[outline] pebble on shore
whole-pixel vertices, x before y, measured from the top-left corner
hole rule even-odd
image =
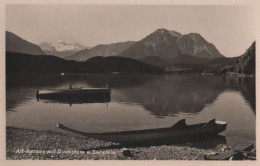
[[[27,159],[44,160],[203,160],[205,154],[211,153],[217,151],[215,145],[212,141],[204,141],[204,143],[189,143],[174,145],[149,146],[143,147],[132,147],[128,148],[120,147],[115,147],[119,144],[97,140],[91,138],[52,131],[41,131],[30,129],[11,127],[6,127],[6,159],[13,160]],[[110,146],[112,148],[105,148]]]

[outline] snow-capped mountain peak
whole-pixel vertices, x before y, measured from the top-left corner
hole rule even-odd
[[[63,57],[63,58],[71,55],[79,51],[90,48],[79,43],[75,43],[68,41],[57,40],[56,42],[51,43],[47,42],[43,42],[40,44],[39,45],[44,52],[49,55],[54,55],[59,57]]]
[[[60,52],[71,51],[79,51],[87,48],[89,48],[85,46],[78,43],[73,43],[69,41],[65,41],[59,40],[56,42],[51,44],[51,46],[55,48],[56,50],[56,51]]]

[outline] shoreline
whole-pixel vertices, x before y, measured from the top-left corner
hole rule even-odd
[[[13,160],[30,159],[35,160],[204,160],[204,155],[212,153],[220,152],[221,148],[226,144],[218,139],[205,140],[200,142],[189,142],[180,144],[150,145],[152,146],[127,147],[114,143],[102,141],[87,137],[47,130],[42,131],[38,130],[6,126],[6,160]]]

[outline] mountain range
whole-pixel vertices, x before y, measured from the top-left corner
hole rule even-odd
[[[46,54],[49,55],[54,55],[68,60],[85,61],[93,57],[97,56],[101,56],[105,57],[110,56],[115,56],[126,57],[139,60],[151,64],[151,59],[157,58],[160,62],[167,61],[174,61],[174,58],[183,59],[183,63],[187,63],[194,62],[194,58],[203,59],[214,59],[224,57],[217,49],[214,45],[205,40],[200,34],[195,33],[191,33],[183,35],[178,32],[165,29],[158,29],[152,33],[141,40],[136,42],[132,41],[114,43],[110,44],[101,44],[91,48],[89,48],[78,43],[74,43],[61,41],[54,43],[41,42],[38,46],[28,42],[10,32],[6,32],[7,34],[7,51],[11,51],[31,54],[36,55]],[[20,43],[21,46],[16,45]],[[36,47],[38,51],[35,51]]]
[[[24,53],[34,55],[45,55],[45,54],[42,50],[38,45],[34,44],[23,39],[15,34],[11,32],[6,31],[6,51],[15,52]]]
[[[117,70],[124,71],[128,70],[117,62],[124,62],[124,64],[132,64],[133,66],[137,65],[139,70],[141,65],[150,65],[165,71],[172,72],[209,72],[220,73],[231,72],[251,74],[255,72],[255,41],[252,45],[243,55],[236,57],[228,58],[222,55],[213,44],[207,42],[200,34],[192,33],[183,35],[175,31],[171,31],[164,29],[158,29],[146,37],[139,41],[131,41],[108,44],[106,45],[102,44],[91,48],[87,48],[80,44],[60,41],[56,44],[52,44],[44,42],[40,44],[40,47],[32,43],[25,40],[11,32],[6,32],[6,51],[9,52],[6,56],[10,55],[10,52],[17,53],[21,53],[33,55],[52,55],[60,57],[71,65],[70,61],[80,61],[90,66],[94,67],[91,63],[103,68],[100,64],[107,66],[114,65],[119,65],[121,68]],[[99,57],[114,57],[110,59],[103,59]],[[93,61],[93,58],[98,58],[98,61]],[[111,71],[108,67],[102,69]],[[27,56],[27,60],[33,57]],[[88,60],[88,64],[84,62]],[[127,59],[120,59],[121,57]],[[22,61],[21,62],[26,63],[26,61]],[[19,65],[18,61],[16,64]],[[134,59],[137,61],[132,61]]]
[[[174,58],[182,54],[186,54],[191,55],[195,57],[201,57],[211,59],[223,57],[223,56],[217,49],[214,45],[206,41],[200,34],[194,33],[183,35],[175,31],[171,31],[164,29],[158,29],[141,40],[136,42],[128,42],[116,43],[108,45],[99,45],[93,48],[80,51],[69,57],[67,59],[79,61],[84,61],[94,56],[117,56],[126,57],[139,60],[151,56],[153,57],[156,56],[164,60],[169,60]]]

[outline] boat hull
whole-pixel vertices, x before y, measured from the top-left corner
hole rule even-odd
[[[78,89],[51,89],[41,90],[37,91],[36,96],[37,99],[41,99],[62,100],[69,100],[74,101],[81,100],[85,100],[90,99],[88,100],[97,99],[106,99],[110,100],[110,91],[112,91],[108,88],[82,88]]]
[[[197,131],[193,129],[189,129],[185,130],[180,130],[170,131],[172,130],[167,131],[152,133],[142,133],[128,134],[127,136],[123,134],[121,135],[111,135],[93,136],[89,136],[97,139],[101,139],[107,141],[124,143],[131,142],[141,142],[159,140],[171,140],[176,142],[180,142],[182,140],[186,140],[193,137],[194,138],[210,137],[216,135],[225,130],[205,131]]]
[[[201,138],[210,137],[215,136],[226,129],[227,123],[221,124],[214,123],[216,124],[200,123],[202,124],[191,125],[183,127],[175,128],[170,127],[166,128],[153,129],[143,130],[130,131],[101,133],[87,133],[71,129],[63,125],[58,124],[58,128],[60,128],[71,132],[101,140],[120,143],[134,143],[150,141],[162,140],[166,140],[176,142],[180,142],[188,139]]]

